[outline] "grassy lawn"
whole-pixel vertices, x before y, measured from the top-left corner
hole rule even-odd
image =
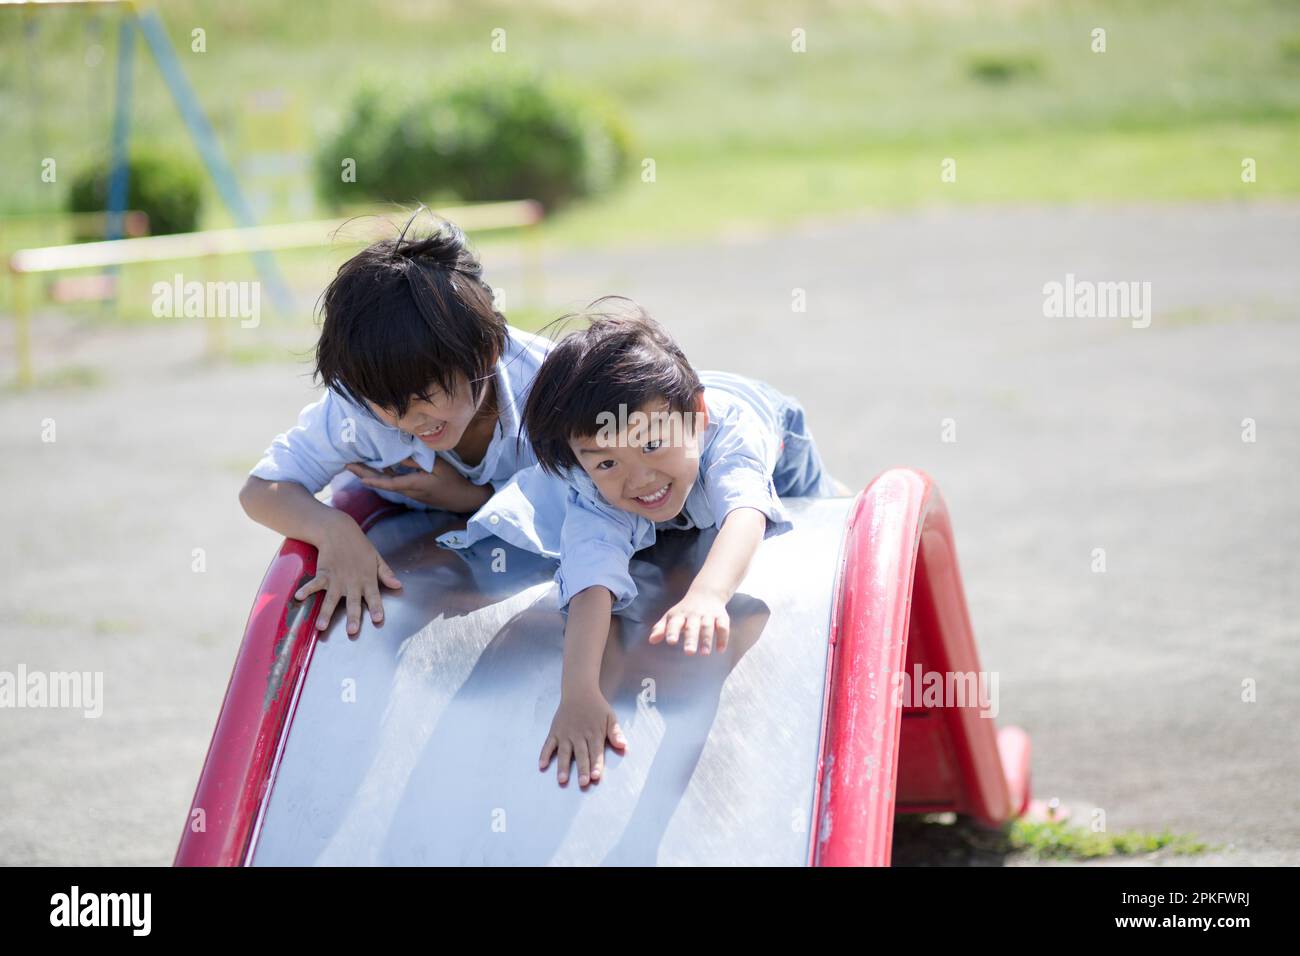
[[[655,183],[631,182],[613,194],[560,213],[547,229],[550,240],[579,245],[605,245],[630,237],[661,240],[765,227],[807,218],[948,203],[1158,201],[1188,199],[1257,198],[1300,194],[1300,123],[1227,124],[1112,131],[1100,136],[1062,130],[1051,136],[1022,135],[984,140],[955,138],[949,142],[892,144],[791,155],[756,152],[731,158],[720,177],[714,158],[687,153],[657,159]],[[1257,182],[1247,184],[1240,180],[1243,156],[1256,160]],[[939,174],[945,158],[956,160],[956,181],[944,183]]]
[[[173,0],[159,9],[182,63],[233,162],[239,165],[260,151],[291,150],[305,156],[338,119],[361,77],[376,78],[400,90],[467,69],[530,68],[607,97],[623,109],[635,138],[633,171],[612,193],[556,213],[544,229],[547,242],[577,246],[709,236],[821,217],[948,203],[1157,201],[1277,197],[1300,195],[1300,3],[1263,0],[1099,0],[1092,2],[807,3],[794,11],[773,0],[646,8],[585,0],[543,0],[525,5],[326,0],[300,6],[210,0]],[[60,209],[75,171],[108,151],[118,13],[95,5],[0,11],[0,216]],[[173,104],[143,43],[138,43],[132,131],[137,140],[193,151]],[[267,215],[278,220],[327,215],[302,174],[270,184],[295,194]],[[46,225],[0,226],[0,248],[61,241]],[[270,90],[283,94],[281,113],[259,114],[255,99]],[[50,155],[60,162],[57,183],[40,181],[40,160]],[[204,219],[212,227],[229,223],[213,194]],[[1242,183],[1240,165],[1247,156],[1257,163],[1257,182]],[[490,52],[491,32],[506,30],[507,52]],[[191,31],[205,30],[206,52],[191,51]],[[790,49],[793,30],[806,31],[806,53]],[[955,159],[956,181],[941,180],[941,162]],[[655,182],[641,181],[644,158],[655,160]],[[1106,52],[1092,51],[1096,28],[1106,30]],[[295,277],[305,275],[292,255],[284,267]],[[247,274],[247,263],[231,263],[233,275]]]

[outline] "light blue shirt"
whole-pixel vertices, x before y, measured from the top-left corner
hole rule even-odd
[[[700,371],[709,418],[701,443],[699,474],[686,499],[682,512],[673,519],[658,522],[609,505],[582,467],[569,468],[564,478],[548,475],[537,465],[522,470],[470,519],[465,530],[446,532],[436,540],[448,548],[468,548],[493,535],[525,550],[558,560],[559,608],[565,609],[574,594],[596,584],[609,588],[614,598],[613,611],[625,609],[638,594],[628,567],[634,553],[655,543],[657,530],[720,527],[731,510],[752,506],[768,517],[765,538],[791,530],[792,523],[777,494],[773,476],[782,451],[785,397],[764,383],[728,373]]]
[[[507,346],[495,369],[500,405],[495,431],[481,462],[471,468],[452,451],[434,451],[417,438],[381,421],[363,404],[358,404],[330,388],[319,399],[303,409],[295,427],[277,436],[249,474],[270,481],[294,481],[315,495],[350,463],[361,463],[380,471],[411,458],[428,473],[439,456],[472,483],[502,489],[516,472],[537,462],[521,426],[521,416],[526,393],[553,341],[509,327]],[[374,489],[379,496],[417,510],[431,510],[429,506],[393,492]],[[398,468],[399,472],[411,472],[410,466]]]

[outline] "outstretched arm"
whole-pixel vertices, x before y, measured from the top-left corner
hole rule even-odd
[[[739,507],[728,513],[703,565],[682,600],[667,611],[652,628],[649,637],[650,643],[666,642],[676,644],[679,636],[683,637],[684,652],[694,654],[701,645],[704,654],[711,653],[716,638],[718,651],[725,650],[729,634],[729,619],[725,608],[743,580],[755,553],[765,534],[767,516],[757,508]]]
[[[565,636],[561,700],[539,758],[539,769],[544,771],[549,765],[552,756],[558,753],[557,777],[560,784],[567,783],[571,761],[576,760],[581,787],[602,777],[606,739],[620,751],[625,749],[626,742],[614,712],[599,688],[600,668],[611,624],[612,594],[607,588],[596,584],[576,594],[570,601]]]

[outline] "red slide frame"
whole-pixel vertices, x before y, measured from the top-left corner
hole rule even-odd
[[[970,816],[985,827],[999,827],[1025,812],[1030,802],[1029,737],[1017,727],[996,730],[992,720],[981,716],[979,706],[916,707],[895,692],[894,674],[905,673],[976,674],[980,672],[947,509],[931,477],[914,469],[892,469],[881,474],[858,496],[849,514],[832,617],[826,701],[816,790],[817,824],[808,862],[820,866],[884,866],[890,863],[894,814],[950,811]]]
[[[315,574],[317,551],[312,545],[288,538],[271,563],[256,597],[174,862],[175,866],[237,866],[247,864],[265,797],[274,777],[275,767],[315,643],[315,621],[323,594],[315,593],[302,602],[293,600],[294,591]],[[347,486],[333,496],[332,505],[351,515],[366,532],[383,518],[405,510],[362,486]]]

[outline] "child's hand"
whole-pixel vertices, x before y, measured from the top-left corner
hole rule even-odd
[[[676,644],[680,635],[684,638],[684,652],[695,655],[697,647],[702,646],[702,653],[710,654],[716,637],[718,652],[725,651],[729,635],[729,618],[726,611],[727,599],[721,594],[693,586],[682,599],[662,616],[650,631],[649,642],[653,644],[662,642],[666,639],[669,644]]]
[[[471,513],[478,510],[487,500],[492,490],[491,486],[476,486],[447,463],[436,462],[432,472],[426,472],[410,457],[399,463],[417,470],[405,474],[391,475],[358,463],[350,463],[345,467],[368,487],[394,492],[431,507],[458,513]]]
[[[351,636],[359,633],[362,602],[367,605],[373,624],[379,625],[384,617],[379,585],[400,589],[401,583],[354,520],[340,512],[339,519],[325,537],[318,549],[317,570],[314,578],[298,589],[293,598],[302,601],[316,591],[325,591],[325,598],[317,613],[316,625],[318,630],[325,630],[340,599],[346,603],[347,633]]]
[[[577,761],[580,787],[599,780],[603,774],[605,745],[607,738],[612,746],[622,751],[626,749],[626,740],[618,724],[616,714],[599,690],[593,686],[588,692],[568,693],[563,695],[539,758],[539,770],[546,771],[551,759],[558,749],[559,761],[557,768],[558,784],[567,783],[571,759]]]

